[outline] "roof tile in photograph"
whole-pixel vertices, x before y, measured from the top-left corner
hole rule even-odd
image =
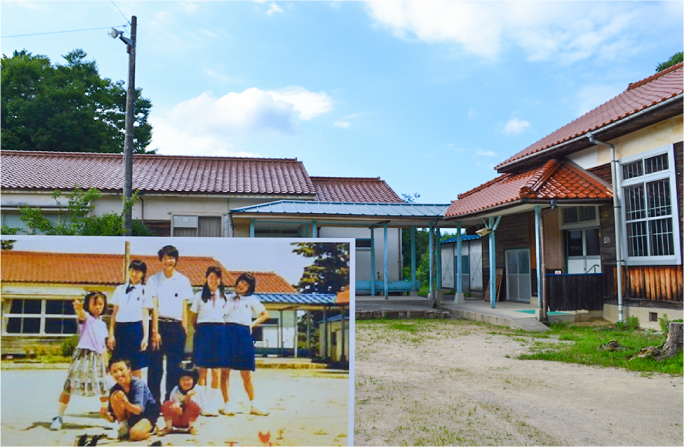
[[[446,213],[446,217],[454,217],[472,214],[508,204],[517,203],[524,199],[595,199],[603,199],[607,200],[612,198],[612,192],[609,186],[599,178],[569,161],[560,161],[552,159],[543,165],[526,171],[514,174],[510,173],[503,174],[488,182],[458,196],[458,200],[453,201]]]
[[[363,203],[341,202],[323,202],[283,200],[264,204],[235,209],[230,212],[235,213],[276,214],[285,214],[341,216],[376,217],[441,217],[449,206],[448,204],[425,204],[403,203]]]
[[[503,168],[521,159],[551,147],[618,121],[683,93],[684,74],[684,62],[676,65],[636,83],[630,84],[624,92],[552,133],[496,166],[495,169]]]
[[[391,203],[403,203],[402,199],[384,181],[379,178],[355,178],[333,177],[310,177],[316,189],[316,196],[314,200],[324,202],[368,202]]]
[[[133,155],[133,189],[145,192],[177,193],[236,194],[279,194],[315,196],[316,190],[302,163],[294,159],[172,156],[162,155]],[[70,190],[76,185],[85,189],[96,188],[102,191],[121,191],[123,186],[123,154],[70,153],[17,151],[3,150],[1,154],[2,189],[55,190]]]
[[[108,285],[118,285],[124,282],[124,255],[108,254],[65,253],[32,252],[8,250],[2,252],[2,266],[1,277],[3,282]],[[205,282],[205,274],[208,266],[219,266],[222,271],[223,284],[233,285],[242,271],[229,271],[218,261],[211,257],[191,256],[182,256],[179,260],[176,270],[188,277],[193,287],[201,287]],[[277,273],[271,272],[250,272],[256,279],[256,293],[295,293],[296,289]],[[142,256],[133,254],[130,259],[139,259],[147,263],[147,278],[161,270],[157,256]]]

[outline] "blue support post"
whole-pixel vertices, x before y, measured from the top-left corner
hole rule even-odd
[[[383,251],[384,261],[383,259],[384,267],[384,294],[386,299],[388,299],[389,284],[388,279],[389,274],[388,267],[388,226],[386,223],[383,225],[384,229],[384,244]]]
[[[316,220],[313,220],[312,223],[312,238],[317,238],[318,236],[318,234]]]
[[[255,219],[250,219],[250,238],[254,238],[255,236]]]
[[[374,235],[375,231],[374,227],[370,227],[371,235],[371,249],[370,253],[371,257],[371,296],[375,296],[375,256]]]
[[[541,272],[541,238],[540,225],[542,216],[541,215],[541,206],[537,205],[535,208],[535,251],[536,255],[537,287],[537,307],[541,309],[542,288],[542,276],[543,272]]]
[[[430,297],[434,300],[434,273],[433,269],[434,249],[434,238],[433,236],[434,232],[433,230],[434,222],[431,221],[429,227],[429,289]]]
[[[441,293],[442,287],[442,275],[441,242],[441,229],[437,227],[435,232],[436,254],[436,281],[437,285],[436,288],[438,293]]]
[[[492,229],[489,235],[489,254],[490,276],[490,301],[492,309],[496,307],[496,262],[495,239],[495,232],[502,217],[498,215],[495,222],[494,217],[489,217],[489,221],[488,228]]]
[[[411,292],[415,291],[416,273],[416,228],[412,226],[411,231]]]
[[[457,251],[456,260],[457,265],[456,268],[456,292],[455,301],[458,302],[463,299],[462,280],[462,242],[461,225],[461,221],[457,221],[457,234],[456,253]]]

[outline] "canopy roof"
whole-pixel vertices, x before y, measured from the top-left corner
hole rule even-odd
[[[314,219],[322,224],[330,225],[354,222],[366,225],[374,225],[386,223],[390,226],[426,226],[428,222],[433,221],[443,216],[450,204],[381,203],[341,202],[320,202],[289,200],[282,200],[274,202],[235,209],[231,211],[233,218],[267,219],[271,221],[275,219],[296,220],[309,222]]]

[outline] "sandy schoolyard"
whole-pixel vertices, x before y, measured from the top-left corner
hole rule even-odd
[[[517,360],[516,356],[529,350],[536,340],[503,328],[459,320],[422,320],[420,327],[392,329],[389,322],[356,321],[355,430],[354,441],[356,445],[642,445],[683,446],[683,378],[657,374],[642,374],[621,370],[543,361]]]
[[[199,433],[195,437],[188,434],[171,434],[160,438],[154,435],[150,440],[140,442],[118,441],[109,423],[98,417],[99,401],[95,398],[73,396],[65,414],[63,430],[57,432],[48,430],[57,407],[57,400],[66,375],[66,369],[19,370],[15,369],[3,369],[1,375],[1,395],[2,403],[0,444],[5,445],[44,446],[73,446],[79,436],[86,433],[92,435],[105,433],[109,436],[99,441],[97,445],[135,445],[146,446],[159,439],[163,445],[185,446],[270,445],[348,445],[349,397],[349,373],[341,371],[302,369],[257,369],[254,376],[256,393],[261,407],[270,412],[267,417],[249,416],[246,395],[236,371],[231,379],[231,397],[241,403],[242,411],[234,416],[200,417]],[[161,418],[157,426],[164,426]]]

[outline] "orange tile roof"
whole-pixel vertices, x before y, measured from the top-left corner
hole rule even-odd
[[[342,290],[337,293],[335,303],[338,304],[349,304],[350,302],[350,291],[349,286],[345,286]]]
[[[315,201],[334,202],[399,203],[404,202],[387,183],[379,178],[357,178],[335,177],[310,177],[316,189],[316,196]]]
[[[124,281],[124,255],[111,254],[57,253],[16,251],[2,251],[2,281],[40,283],[118,285]],[[218,266],[222,269],[224,285],[233,285],[242,271],[227,270],[220,262],[211,257],[183,256],[179,259],[177,270],[187,276],[194,287],[200,287],[204,284],[206,269],[210,266]],[[296,289],[277,273],[271,272],[250,272],[256,277],[257,293],[296,293]],[[131,259],[139,259],[145,262],[148,268],[147,277],[161,270],[157,256],[147,256],[131,255]]]
[[[612,99],[552,133],[501,163],[494,168],[498,170],[513,164],[517,161],[549,148],[605,126],[622,119],[681,94],[684,92],[684,62],[676,65],[636,83],[630,84],[624,92]]]
[[[518,203],[524,199],[542,199],[546,200],[555,199],[563,200],[574,199],[612,199],[612,192],[609,186],[599,178],[567,160],[562,161],[551,159],[541,166],[519,173],[509,173],[503,174],[488,182],[458,196],[458,200],[454,200],[446,212],[446,217],[463,216],[485,211],[491,208]]]
[[[302,163],[294,159],[176,156],[160,155],[134,155],[133,189],[145,192],[175,192],[194,193],[315,195],[315,188]],[[124,170],[122,154],[69,153],[29,151],[13,151],[2,149],[2,189],[50,189],[71,190],[76,184],[85,189],[96,188],[102,191],[122,191]]]

